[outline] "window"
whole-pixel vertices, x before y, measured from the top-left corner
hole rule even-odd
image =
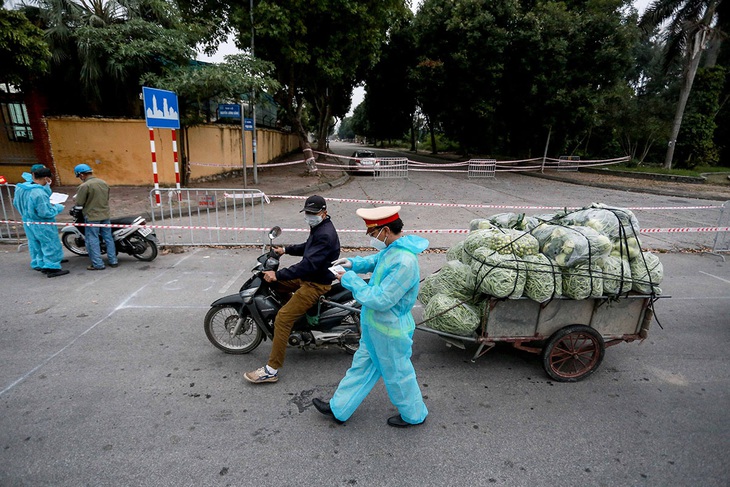
[[[1,97],[7,99],[0,102],[0,112],[2,124],[5,129],[8,140],[18,142],[33,142],[33,136],[28,114],[25,103],[13,100],[8,97]],[[0,85],[0,95],[7,94],[9,95],[18,93],[16,89],[11,85],[4,83]]]

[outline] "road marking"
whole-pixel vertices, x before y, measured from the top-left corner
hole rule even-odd
[[[718,276],[713,275],[702,271],[699,271],[700,274],[703,274],[717,279],[726,283],[729,283],[730,285],[730,280],[725,279]]]
[[[23,382],[56,357],[72,346],[84,336],[93,330],[100,324],[105,321],[119,310],[125,308],[128,302],[149,285],[155,282],[178,265],[192,256],[196,252],[192,252],[179,260],[176,264],[165,270],[160,273],[150,281],[139,288],[128,296],[115,308],[111,312],[74,338],[59,350],[48,357],[39,364],[1,390],[0,391],[0,397],[19,384]]]
[[[231,286],[237,281],[238,281],[245,271],[243,268],[239,273],[232,278],[226,283],[224,285],[218,292],[221,294],[226,293],[230,287]]]

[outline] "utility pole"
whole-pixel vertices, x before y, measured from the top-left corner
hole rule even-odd
[[[253,178],[254,184],[258,184],[257,169],[257,147],[256,124],[256,112],[255,108],[256,102],[255,90],[253,90],[251,99],[252,109],[253,130],[252,135],[252,152],[253,174]],[[253,0],[250,0],[250,10],[251,32],[251,56],[253,60],[255,58],[254,43],[254,28],[253,5]]]

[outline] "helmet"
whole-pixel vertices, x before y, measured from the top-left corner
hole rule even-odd
[[[74,171],[76,177],[77,177],[81,174],[85,173],[89,173],[93,172],[91,167],[87,164],[78,164],[80,165],[75,166]]]

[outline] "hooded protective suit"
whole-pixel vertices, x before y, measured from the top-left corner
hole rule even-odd
[[[31,267],[35,269],[61,269],[61,261],[63,257],[63,251],[58,234],[58,228],[54,225],[45,225],[29,224],[24,222],[56,222],[55,216],[64,210],[64,206],[59,204],[51,204],[49,197],[51,193],[50,186],[43,186],[30,182],[17,184],[13,202],[14,206],[20,213],[24,223],[24,227],[28,242],[31,259]]]
[[[418,424],[424,421],[428,412],[423,400],[414,369],[410,359],[412,352],[412,336],[416,327],[411,311],[417,299],[420,276],[417,254],[428,248],[428,241],[418,236],[406,235],[392,242],[387,248],[372,256],[351,258],[352,269],[344,274],[341,280],[343,286],[352,291],[354,298],[362,304],[361,319],[362,332],[359,349],[353,357],[352,365],[340,383],[330,402],[331,411],[338,420],[345,421],[350,417],[382,375],[390,400],[397,408],[403,420],[409,423]],[[372,276],[367,283],[356,274],[372,272]]]

